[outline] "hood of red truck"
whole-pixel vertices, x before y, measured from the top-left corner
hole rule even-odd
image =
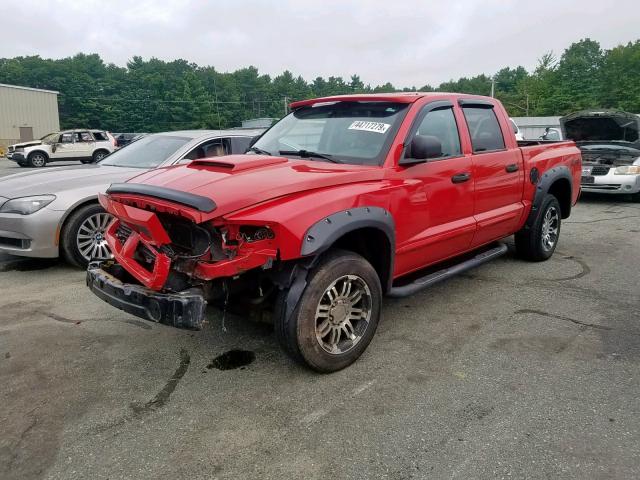
[[[219,217],[234,211],[282,196],[304,191],[353,183],[379,180],[384,176],[383,168],[376,166],[346,165],[307,160],[292,160],[280,157],[273,157],[258,155],[231,155],[216,158],[196,160],[189,164],[153,170],[131,179],[128,183],[138,183],[177,190],[209,198],[215,202],[216,209],[210,213],[203,216],[203,220]]]

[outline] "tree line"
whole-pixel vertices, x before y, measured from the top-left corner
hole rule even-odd
[[[276,76],[262,74],[252,66],[229,72],[220,72],[211,66],[200,66],[181,59],[168,62],[154,58],[147,60],[135,55],[124,67],[105,63],[98,54],[79,54],[63,59],[49,59],[33,56],[0,59],[0,83],[56,90],[60,92],[59,101],[60,120],[63,128],[86,127],[117,131],[150,132],[192,128],[225,128],[239,126],[242,120],[259,117],[280,117],[285,114],[288,101],[338,94],[407,91],[442,91],[489,95],[493,84],[496,97],[503,101],[511,116],[533,116],[562,115],[585,108],[613,108],[640,113],[640,39],[605,51],[596,40],[584,39],[569,46],[558,59],[553,53],[543,54],[533,72],[521,67],[506,67],[491,75],[483,74],[442,83],[436,87],[429,85],[399,88],[389,83],[373,86],[364,83],[357,74],[347,79],[332,76],[308,81],[287,70]]]

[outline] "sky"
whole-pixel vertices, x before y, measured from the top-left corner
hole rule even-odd
[[[511,0],[454,0],[442,1],[420,0],[145,0],[54,1],[48,0],[0,0],[0,16],[3,20],[0,36],[0,58],[33,55],[49,58],[62,58],[78,53],[98,53],[107,62],[123,66],[133,55],[171,60],[180,58],[224,72],[252,65],[262,73],[277,75],[287,69],[309,81],[318,76],[341,76],[346,79],[357,73],[366,84],[376,85],[390,82],[399,87],[434,85],[452,79],[484,73],[491,74],[506,66],[533,69],[543,54],[552,50],[558,57],[573,42],[587,37],[599,41],[604,49],[639,39],[640,9],[637,0],[540,0],[527,2]]]

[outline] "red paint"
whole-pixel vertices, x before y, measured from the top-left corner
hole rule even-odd
[[[209,197],[215,201],[217,208],[209,214],[161,200],[142,196],[117,194],[101,197],[104,207],[138,231],[141,241],[154,251],[169,239],[154,211],[180,215],[197,223],[210,222],[235,234],[239,225],[269,225],[276,235],[274,240],[224,245],[235,253],[232,259],[216,262],[200,261],[192,274],[204,280],[222,277],[231,277],[250,269],[261,267],[273,260],[291,260],[299,258],[306,231],[315,223],[336,212],[359,206],[375,206],[387,209],[393,217],[396,229],[395,278],[510,235],[522,227],[529,213],[535,190],[528,177],[534,165],[542,174],[554,166],[566,165],[572,173],[574,181],[572,204],[578,200],[580,179],[580,154],[573,141],[519,148],[502,105],[495,99],[458,94],[434,93],[403,93],[374,95],[353,95],[308,100],[291,104],[295,108],[316,103],[345,100],[402,102],[410,105],[382,166],[341,165],[301,159],[291,160],[275,157],[234,155],[211,161],[199,161],[186,165],[150,171],[130,181],[161,186]],[[462,156],[405,167],[398,165],[413,121],[424,106],[436,100],[448,100],[453,103],[462,151]],[[505,139],[505,150],[473,155],[470,137],[462,111],[458,104],[460,98],[492,102]],[[130,257],[130,251],[117,243],[112,225],[108,238],[116,259],[142,283],[157,290],[162,288],[162,276],[168,274],[165,256],[150,275]],[[470,172],[471,180],[454,185],[450,177],[461,172]],[[507,173],[505,167],[512,164],[519,166],[516,173]]]

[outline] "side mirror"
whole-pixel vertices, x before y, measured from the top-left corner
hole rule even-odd
[[[437,137],[432,136],[416,135],[408,147],[404,158],[399,161],[399,165],[410,165],[419,163],[423,163],[432,158],[438,158],[442,156],[442,145],[440,141]]]

